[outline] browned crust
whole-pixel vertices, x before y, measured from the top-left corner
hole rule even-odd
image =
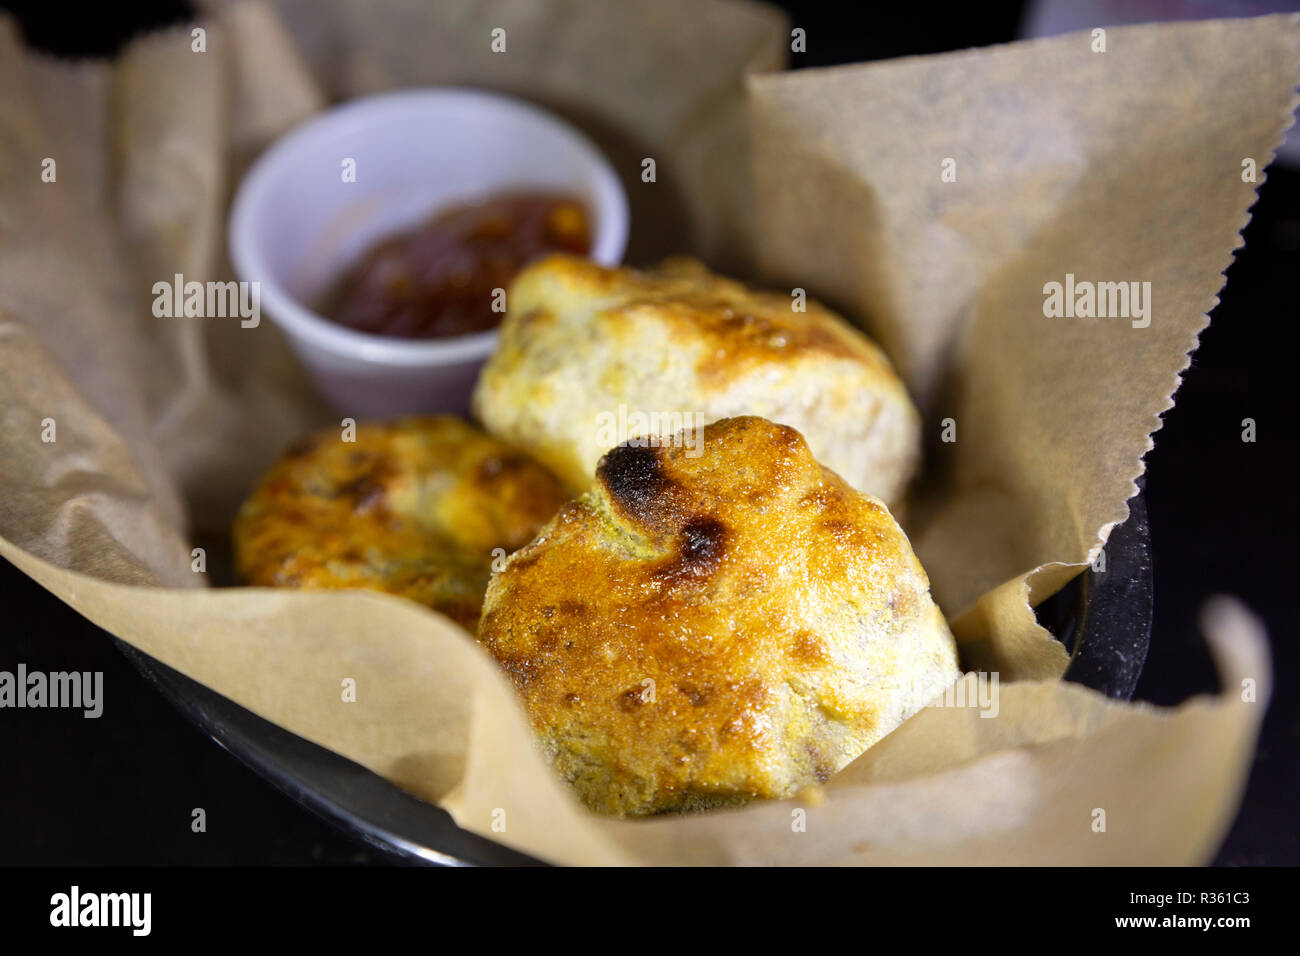
[[[711,346],[696,366],[702,381],[718,386],[755,366],[786,361],[792,356],[814,354],[863,362],[880,376],[895,380],[894,370],[882,352],[859,332],[815,300],[807,299],[804,312],[793,311],[791,293],[760,290],[710,272],[696,260],[684,257],[668,258],[655,269],[605,268],[585,258],[558,254],[538,259],[524,275],[543,274],[582,290],[594,299],[616,295],[618,304],[602,312],[603,320],[614,323],[645,308],[673,324],[686,342],[696,343],[701,337]],[[538,309],[520,323],[541,321]]]
[[[296,441],[264,477],[241,509],[233,529],[237,571],[246,584],[302,588],[367,588],[405,596],[438,610],[472,630],[476,625],[496,548],[508,553],[526,543],[566,499],[557,480],[528,457],[453,416],[431,416],[357,425],[354,442],[343,441],[341,428],[324,429]]]
[[[693,459],[684,448],[620,446],[600,461],[595,489],[569,505],[491,581],[478,636],[510,675],[551,758],[592,808],[606,812],[638,814],[781,796],[826,777],[856,755],[854,741],[876,735],[879,716],[873,699],[847,680],[865,621],[882,640],[902,639],[930,604],[927,581],[905,538],[881,503],[857,492],[813,459],[797,431],[756,417],[723,420],[707,427],[702,455]]]
[[[845,476],[856,485],[897,497],[915,462],[917,416],[904,386],[880,348],[842,318],[810,298],[799,312],[789,291],[761,291],[710,272],[692,259],[671,259],[654,269],[606,268],[582,258],[552,254],[533,263],[516,277],[509,290],[510,311],[503,323],[499,347],[484,368],[474,394],[475,413],[495,432],[525,444],[575,492],[591,488],[596,455],[604,451],[574,424],[624,403],[642,410],[694,411],[710,419],[743,409],[746,395],[773,417],[797,424],[779,411],[796,414],[809,389],[824,383],[827,389],[819,397],[830,411],[823,422],[799,421],[824,456],[827,441],[858,439],[876,427],[888,438],[877,475],[862,474],[871,467],[857,462]],[[645,354],[648,339],[654,341],[653,354]]]

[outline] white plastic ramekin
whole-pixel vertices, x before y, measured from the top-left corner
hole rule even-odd
[[[228,235],[230,257],[240,280],[260,283],[261,308],[282,330],[323,394],[342,412],[357,417],[377,417],[411,412],[464,411],[479,370],[496,345],[496,330],[437,340],[404,340],[355,331],[320,316],[311,307],[340,272],[382,238],[420,223],[444,207],[502,192],[547,191],[573,195],[584,203],[592,222],[592,259],[607,266],[621,263],[629,230],[627,199],[612,166],[580,132],[540,108],[497,94],[461,88],[430,88],[387,93],[351,101],[309,120],[273,144],[248,171],[233,200]]]

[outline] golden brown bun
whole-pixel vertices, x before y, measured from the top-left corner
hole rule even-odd
[[[324,429],[300,441],[266,474],[237,517],[233,532],[237,573],[252,585],[306,588],[367,588],[409,597],[474,630],[496,547],[507,553],[527,542],[564,502],[566,496],[557,480],[531,459],[453,416],[419,417],[356,425],[355,442],[343,442],[341,428]]]
[[[955,645],[907,539],[880,501],[856,491],[814,459],[798,431],[758,418],[745,416],[708,425],[698,458],[688,448],[620,446],[601,459],[596,487],[565,507],[489,584],[478,636],[514,681],[547,756],[592,810],[634,815],[784,797],[829,778],[959,677]]]
[[[818,303],[808,300],[805,312],[794,312],[789,294],[759,292],[710,272],[691,260],[670,260],[656,270],[607,269],[581,258],[553,254],[521,272],[510,287],[499,347],[480,376],[474,397],[474,413],[492,433],[529,450],[577,492],[591,487],[598,458],[613,445],[657,428],[611,436],[599,424],[624,406],[631,416],[678,412],[700,413],[703,423],[750,413],[793,426],[804,435],[815,456],[857,488],[897,505],[919,459],[919,416],[885,355],[867,338]],[[680,422],[662,430],[670,432],[690,423]]]

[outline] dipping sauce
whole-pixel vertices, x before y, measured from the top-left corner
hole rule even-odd
[[[550,251],[588,255],[591,242],[587,214],[578,200],[562,195],[530,193],[502,195],[444,210],[424,226],[382,241],[349,269],[325,297],[318,311],[327,318],[358,331],[393,337],[419,339],[451,337],[490,329],[499,324],[504,312],[493,310],[496,289],[504,289],[527,262]]]

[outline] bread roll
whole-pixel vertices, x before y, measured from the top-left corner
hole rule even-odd
[[[687,260],[672,260],[652,272],[604,268],[584,259],[554,254],[521,272],[509,289],[499,348],[485,367],[474,394],[474,412],[491,432],[532,452],[576,492],[591,486],[597,461],[608,448],[638,434],[665,433],[735,415],[754,414],[792,426],[804,435],[815,456],[854,486],[897,506],[919,458],[919,417],[887,358],[872,342],[833,313],[811,300],[800,313],[789,294],[756,292]]]
[[[238,514],[233,531],[237,573],[248,584],[300,588],[366,588],[404,596],[437,610],[472,630],[476,625],[496,548],[498,558],[527,542],[567,499],[557,480],[530,458],[453,416],[437,416],[357,425],[354,441],[344,441],[340,428],[323,429],[296,444],[266,475]]]
[[[786,797],[827,779],[949,686],[959,675],[955,645],[906,537],[881,501],[858,492],[815,460],[798,431],[754,416],[710,424],[699,449],[629,442],[602,457],[593,489],[564,507],[533,542],[513,554],[489,584],[478,636],[514,682],[547,757],[591,809],[619,815],[640,815]]]

